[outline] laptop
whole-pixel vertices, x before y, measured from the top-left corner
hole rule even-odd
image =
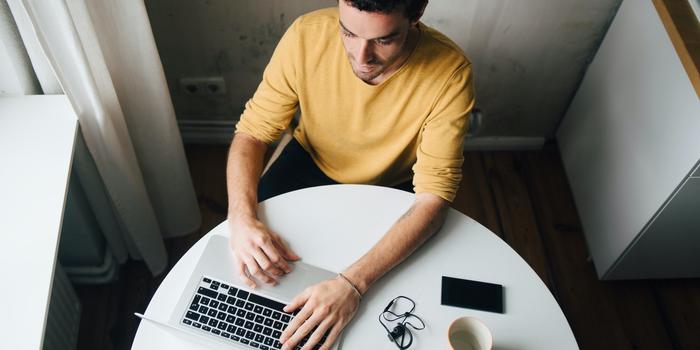
[[[232,349],[255,349],[266,350],[281,349],[279,337],[296,313],[286,313],[281,309],[308,286],[336,277],[336,273],[301,262],[290,262],[293,271],[280,278],[277,286],[270,286],[259,283],[257,288],[253,290],[240,280],[234,266],[233,254],[229,246],[228,237],[213,234],[207,243],[206,247],[169,319],[164,322],[138,314],[142,318],[195,336],[203,340],[225,344]],[[337,350],[340,339],[330,349]],[[310,336],[306,336],[299,345],[303,345]],[[321,342],[325,341],[325,335]]]

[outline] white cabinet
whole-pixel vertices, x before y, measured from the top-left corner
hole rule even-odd
[[[624,1],[588,71],[557,133],[560,150],[582,223],[588,246],[599,276],[607,279],[700,277],[700,179],[690,177],[700,173],[696,168],[700,157],[700,102],[663,25],[651,1]]]

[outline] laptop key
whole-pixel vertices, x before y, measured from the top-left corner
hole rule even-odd
[[[183,319],[183,323],[187,325],[191,325],[192,324],[192,320],[188,319]]]
[[[263,342],[265,337],[264,336],[260,334],[256,334],[255,339],[255,341],[259,342]]]
[[[205,283],[211,283],[211,279],[204,277],[203,280]]]
[[[230,338],[231,336],[231,334],[226,332],[222,332],[222,336],[226,338]]]
[[[236,319],[235,316],[231,315],[227,315],[226,318],[226,322],[231,323],[233,323],[235,320]]]
[[[211,327],[204,325],[203,325],[201,329],[206,331],[210,331],[211,329]]]
[[[247,312],[243,309],[238,309],[237,314],[236,312],[236,316],[241,317],[245,317]]]
[[[205,316],[201,316],[199,321],[203,324],[207,324],[209,320],[209,317]]]
[[[218,297],[216,298],[220,301],[225,302],[227,299],[227,295],[223,293],[219,293]]]
[[[272,313],[272,318],[276,320],[280,320],[281,318],[281,313],[276,311]]]
[[[249,330],[252,330],[254,326],[253,322],[249,321],[246,321],[244,327]]]
[[[195,311],[197,311],[198,310],[200,305],[198,304],[191,304],[189,309]]]
[[[272,313],[272,311],[271,310],[266,308],[266,309],[263,310],[263,315],[267,317],[270,317]]]
[[[255,322],[262,324],[264,319],[265,318],[261,315],[256,315],[255,320]]]
[[[212,329],[212,330],[211,332],[218,335],[222,332],[219,330],[219,329]]]
[[[203,305],[209,305],[211,299],[210,299],[206,297],[202,297],[201,301],[199,302]]]
[[[216,327],[219,329],[223,331],[224,330],[226,330],[227,324],[224,322],[219,322],[218,326]]]
[[[258,314],[260,314],[264,311],[263,310],[262,306],[256,305],[254,308],[254,312]]]
[[[198,293],[209,297],[211,298],[215,298],[218,296],[218,292],[206,288],[200,287],[198,289]]]
[[[202,324],[198,323],[199,322],[194,322],[193,325],[195,328],[201,328]]]
[[[272,327],[272,326],[274,322],[272,319],[266,318],[264,320],[264,325],[268,327]]]
[[[247,299],[249,294],[249,293],[243,290],[239,290],[237,294],[237,297],[243,299]]]
[[[274,328],[278,330],[281,330],[283,325],[281,322],[277,321],[275,321],[273,325],[273,329]]]
[[[285,314],[283,314],[281,320],[286,323],[289,323],[290,319],[291,319],[289,315]]]
[[[235,314],[237,310],[238,309],[233,306],[228,306],[227,312],[231,314]]]
[[[213,309],[209,309],[208,313],[206,314],[211,317],[215,317],[217,314],[217,310],[212,308]]]
[[[270,336],[272,334],[273,330],[271,328],[267,327],[265,327],[262,333],[267,336]]]
[[[236,329],[237,329],[236,326],[232,325],[228,325],[227,330],[227,332],[234,333],[235,333]]]
[[[248,345],[251,342],[248,339],[242,338],[240,340],[241,343]]]
[[[240,341],[240,337],[235,335],[232,335],[231,338],[232,339],[235,341]]]
[[[221,311],[226,311],[228,307],[228,305],[222,302],[221,304],[220,302],[218,309]]]
[[[219,302],[215,300],[211,300],[210,304],[208,305],[212,308],[217,308],[219,306]]]
[[[247,331],[243,328],[238,328],[236,332],[236,335],[240,336],[244,336],[246,332]]]
[[[209,326],[216,327],[218,323],[218,321],[217,320],[212,318],[212,319],[209,320],[208,324]]]
[[[255,333],[251,331],[247,331],[245,336],[248,340],[249,339],[253,340],[255,337]]]
[[[200,306],[198,311],[203,314],[206,314],[208,311],[208,307],[204,306]]]
[[[241,318],[237,318],[235,322],[235,325],[238,326],[243,326],[245,321]]]
[[[227,303],[232,305],[235,304],[236,298],[235,298],[231,296],[230,296],[228,297],[227,297],[226,301]]]
[[[263,326],[262,326],[258,324],[256,324],[253,329],[254,331],[259,333],[263,331]]]
[[[245,301],[242,299],[237,299],[236,302],[235,306],[239,307],[243,307],[245,305]]]
[[[275,310],[279,311],[283,311],[285,304],[276,301],[263,297],[253,294],[251,294],[248,300],[255,303],[269,308]]]
[[[198,321],[199,317],[200,316],[196,313],[191,311],[188,311],[185,317],[188,319],[195,320],[193,321]]]
[[[264,340],[264,344],[267,345],[273,345],[275,340],[269,337],[266,337]]]
[[[216,318],[220,320],[224,320],[226,317],[226,313],[220,311],[216,316]]]
[[[269,347],[265,345],[261,345],[260,348],[262,350],[267,350],[271,349]]]
[[[248,312],[245,317],[246,319],[250,320],[254,320],[256,315],[254,313],[250,312]]]
[[[232,286],[229,289],[228,294],[232,296],[235,296],[238,290],[238,289]]]
[[[255,342],[251,342],[250,345],[251,347],[255,348],[259,348],[259,345],[261,345]]]
[[[254,307],[254,304],[253,304],[249,302],[245,303],[245,304],[244,308],[249,311],[253,311]]]
[[[279,339],[280,335],[281,337],[281,332],[277,330],[273,330],[272,337],[275,339]]]

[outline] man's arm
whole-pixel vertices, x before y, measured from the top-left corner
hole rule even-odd
[[[286,260],[296,260],[300,258],[288,248],[280,236],[270,231],[257,219],[257,190],[260,176],[262,171],[264,155],[267,148],[266,144],[244,133],[236,133],[229,152],[227,166],[227,183],[229,203],[228,216],[230,243],[236,259],[236,268],[243,281],[253,289],[256,285],[253,276],[266,283],[272,284],[276,283],[275,276],[280,276],[291,271]]]
[[[429,193],[417,194],[413,205],[396,221],[385,235],[363,256],[348,268],[343,273],[358,290],[360,294],[364,294],[374,282],[401,262],[439,230],[444,222],[448,208],[447,201],[436,195]],[[288,305],[285,309],[288,313],[304,305],[300,312],[291,322],[280,338],[284,349],[291,349],[307,334],[317,326],[304,349],[312,348],[328,330],[327,342],[320,349],[328,349],[356,312],[360,297],[344,278],[338,277],[335,279],[323,282],[308,288]]]
[[[353,282],[363,295],[373,283],[405,259],[426,241],[430,237],[439,230],[443,223],[447,212],[448,205],[447,201],[432,193],[421,193],[416,195],[414,203],[392,226],[379,242],[359,260],[345,270],[344,275]]]

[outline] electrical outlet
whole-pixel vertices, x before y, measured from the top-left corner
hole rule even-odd
[[[183,93],[187,95],[207,96],[208,95],[226,95],[226,86],[223,77],[189,77],[180,79],[180,88]]]

